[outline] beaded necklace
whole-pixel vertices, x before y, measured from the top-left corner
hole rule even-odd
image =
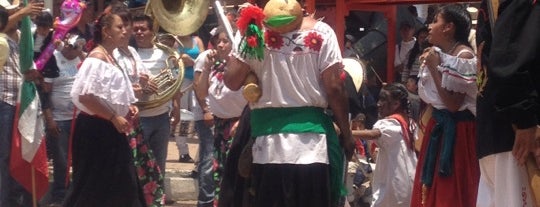
[[[212,67],[212,71],[211,75],[216,78],[218,82],[216,87],[214,91],[215,94],[217,95],[221,94],[221,92],[224,86],[223,75],[223,74],[225,70],[226,62],[225,60],[219,61],[220,60],[216,61]]]

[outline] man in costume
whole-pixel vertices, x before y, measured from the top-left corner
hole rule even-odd
[[[300,4],[293,0],[270,0],[264,8],[264,13],[260,8],[252,6],[242,9],[237,25],[240,32],[240,48],[234,47],[224,78],[226,86],[233,90],[238,90],[243,86],[250,72],[255,74],[262,93],[259,99],[250,101],[252,134],[255,139],[253,146],[253,169],[252,173],[255,191],[254,206],[337,206],[339,198],[344,195],[343,182],[343,171],[344,155],[340,145],[340,141],[345,147],[346,154],[350,156],[354,145],[348,122],[348,103],[341,75],[343,71],[341,52],[335,33],[330,26],[311,17],[304,17]],[[329,115],[324,112],[327,107],[331,109],[341,132],[339,140]]]
[[[479,94],[477,100],[478,140],[477,147],[481,173],[478,194],[477,207],[518,206],[535,206],[533,192],[526,168],[537,167],[533,160],[540,161],[540,153],[538,145],[539,107],[538,93],[540,92],[540,72],[537,68],[540,63],[540,26],[540,5],[535,1],[502,0],[498,1],[482,1],[478,22],[477,38],[478,52],[481,59],[481,67],[478,73],[479,87]]]

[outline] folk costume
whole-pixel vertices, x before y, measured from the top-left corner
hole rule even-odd
[[[540,5],[536,2],[509,0],[503,1],[483,1],[480,11],[485,11],[484,15],[478,15],[478,27],[476,39],[481,60],[482,68],[479,69],[479,93],[477,99],[478,115],[477,152],[479,160],[481,173],[477,204],[478,207],[528,206],[535,206],[534,201],[540,197],[532,195],[535,189],[531,189],[531,182],[525,166],[520,166],[512,153],[515,141],[514,127],[518,129],[524,129],[538,125],[540,115],[538,93],[540,89],[540,75],[537,68],[540,63],[540,36],[536,35],[540,32],[538,25],[540,18]],[[498,15],[496,19],[491,15]]]
[[[64,205],[77,207],[86,206],[102,206],[106,207],[129,206],[136,207],[145,205],[142,190],[139,186],[131,149],[125,134],[118,132],[113,123],[108,120],[95,116],[93,112],[79,102],[79,95],[90,94],[97,96],[100,100],[117,114],[121,116],[128,116],[129,106],[136,101],[130,80],[124,70],[117,66],[96,58],[88,57],[82,64],[74,82],[71,92],[72,100],[76,107],[81,111],[76,120],[73,144],[73,182]]]
[[[378,154],[376,162],[377,166],[373,174],[373,198],[372,207],[384,207],[388,206],[397,207],[409,207],[412,193],[412,188],[416,170],[417,162],[417,157],[410,139],[415,139],[417,132],[416,124],[410,119],[409,125],[413,125],[414,132],[409,132],[410,126],[406,132],[399,119],[392,117],[398,114],[377,121],[373,127],[381,132],[381,137],[375,140],[376,143],[380,150]],[[407,134],[407,139],[403,137]]]
[[[248,64],[257,77],[262,90],[262,95],[256,102],[250,102],[252,136],[256,137],[252,149],[254,167],[252,172],[252,180],[255,191],[254,206],[303,206],[320,207],[337,206],[338,200],[345,192],[342,184],[344,156],[330,118],[324,111],[328,106],[320,77],[323,71],[333,65],[342,61],[339,45],[335,34],[330,26],[322,22],[316,22],[312,28],[300,30],[303,19],[301,7],[296,1],[272,1],[267,3],[264,9],[266,27],[259,30],[261,34],[247,30],[242,17],[256,9],[251,6],[242,10],[238,24],[243,42],[239,48],[233,48],[233,55],[242,62]],[[248,16],[260,17],[259,13],[255,11]]]
[[[214,138],[214,151],[213,170],[215,186],[215,191],[214,206],[221,206],[219,203],[221,191],[221,186],[223,175],[225,172],[225,164],[230,147],[233,140],[233,134],[231,134],[231,129],[236,122],[238,122],[244,108],[247,104],[247,102],[242,96],[242,91],[233,91],[226,86],[223,79],[223,74],[226,69],[226,62],[222,61],[217,61],[208,69],[204,68],[208,61],[207,57],[210,51],[211,50],[205,50],[195,61],[194,68],[195,72],[201,72],[200,81],[208,81],[209,83],[207,100],[209,109],[214,117],[214,128],[213,132]],[[208,70],[210,71],[203,72],[203,70]]]
[[[439,52],[441,63],[437,70],[442,73],[441,86],[447,90],[466,94],[463,102],[458,111],[453,113],[448,110],[439,96],[435,83],[426,65],[422,66],[419,76],[419,95],[424,102],[434,107],[432,117],[426,127],[417,167],[411,205],[415,207],[425,206],[433,207],[437,206],[468,207],[475,205],[479,175],[479,169],[476,154],[476,130],[474,116],[476,112],[476,95],[477,91],[476,84],[476,58],[469,59],[459,58],[460,54],[468,51],[462,50],[455,56],[442,52],[440,48],[435,47],[435,51]]]

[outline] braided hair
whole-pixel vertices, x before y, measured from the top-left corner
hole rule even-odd
[[[392,83],[387,85],[383,86],[382,90],[388,91],[392,99],[395,100],[399,101],[400,105],[398,109],[399,111],[400,109],[405,113],[406,113],[408,117],[411,117],[410,104],[408,97],[408,92],[406,88],[403,84],[399,83]]]

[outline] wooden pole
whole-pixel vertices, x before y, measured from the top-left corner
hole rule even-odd
[[[36,190],[35,171],[35,169],[33,165],[31,168],[31,173],[32,189],[32,201],[33,207],[37,207],[37,203]]]

